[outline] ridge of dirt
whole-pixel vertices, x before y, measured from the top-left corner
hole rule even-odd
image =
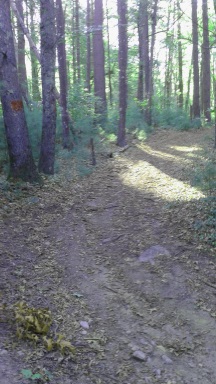
[[[115,153],[114,159],[103,161],[91,175],[72,184],[60,179],[47,182],[42,190],[33,188],[26,197],[8,204],[1,214],[1,275],[0,290],[3,301],[7,306],[1,308],[0,355],[0,370],[1,384],[26,384],[32,381],[21,374],[21,369],[31,369],[33,373],[39,373],[44,377],[34,382],[58,384],[106,384],[111,383],[134,384],[157,383],[164,384],[197,383],[208,384],[216,382],[216,310],[216,264],[212,248],[204,248],[194,240],[194,222],[202,193],[191,186],[189,178],[195,163],[201,161],[203,141],[210,131],[201,130],[188,132],[158,131],[144,143],[133,140],[125,152]],[[47,352],[42,342],[35,346],[28,340],[18,340],[11,305],[22,300],[33,308],[49,308],[53,316],[52,335],[61,334],[76,347],[76,355],[62,354],[57,350]],[[42,374],[46,370],[51,373],[52,379]]]

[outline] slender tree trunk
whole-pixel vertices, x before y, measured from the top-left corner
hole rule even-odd
[[[174,46],[173,48],[174,35],[172,30],[171,32],[171,15],[175,12],[171,9],[172,5],[172,1],[170,1],[168,12],[167,27],[167,31],[166,40],[168,45],[166,54],[165,75],[165,90],[164,105],[165,107],[169,107],[171,102],[172,84],[172,79],[173,59],[173,55],[174,57],[173,51]]]
[[[208,16],[208,4],[207,0],[202,0],[202,5],[203,27],[203,32],[202,63],[202,79],[203,101],[204,115],[206,119],[207,123],[211,121],[210,105],[211,103],[210,97],[211,91],[211,81],[210,60],[210,47],[209,43]]]
[[[79,0],[75,0],[75,20],[76,38],[76,59],[77,77],[78,83],[80,83],[81,79],[80,61],[80,25],[79,8]]]
[[[35,53],[34,47],[34,43],[32,40],[32,44],[30,44],[31,49],[30,50],[31,68],[32,88],[32,96],[33,100],[38,101],[42,100],[41,99],[40,89],[39,82],[39,78],[40,70],[39,65],[36,54]],[[35,22],[34,17],[35,7],[34,3],[31,1],[29,2],[30,12],[30,26],[31,36],[28,37],[30,37],[34,40],[36,39]],[[19,17],[19,21],[21,21],[20,19]]]
[[[143,102],[144,98],[144,51],[143,47],[144,41],[144,33],[143,16],[143,12],[142,7],[143,9],[143,4],[142,0],[140,0],[139,3],[138,14],[138,18],[137,22],[138,26],[138,30],[139,50],[139,65],[138,80],[137,97],[138,101]]]
[[[65,38],[65,22],[62,4],[62,0],[56,0],[56,10],[57,32],[57,47],[58,57],[59,71],[60,91],[61,107],[62,129],[62,140],[63,148],[70,148],[70,139],[69,118],[67,108],[67,96],[68,90],[67,67],[66,57]]]
[[[21,86],[21,89],[23,97],[27,104],[28,104],[28,86],[27,75],[25,59],[25,40],[23,32],[20,26],[18,20],[17,24],[18,28],[18,62],[17,60],[18,68],[18,74],[19,82]],[[16,2],[17,8],[22,18],[24,18],[23,9],[23,0],[16,0]]]
[[[151,122],[149,106],[150,86],[150,66],[149,43],[149,21],[148,10],[149,0],[140,0],[139,7],[138,23],[139,41],[139,72],[138,95],[138,100],[142,101],[142,98],[145,102],[144,111],[145,119],[148,124]]]
[[[3,111],[3,115],[6,132],[6,137],[8,145],[9,156],[10,164],[9,177],[15,178],[19,178],[25,181],[39,181],[39,177],[37,173],[32,154],[23,105],[21,91],[18,80],[18,76],[15,53],[13,35],[10,14],[10,2],[7,0],[0,0],[0,82],[0,93]]]
[[[127,28],[127,0],[117,0],[118,10],[118,22],[119,44],[119,54],[118,58],[119,64],[119,115],[118,132],[117,145],[122,147],[126,145],[126,121],[127,99],[127,59],[128,51]]]
[[[177,1],[178,17],[178,28],[177,32],[178,44],[178,93],[178,106],[181,108],[183,108],[184,101],[183,100],[183,56],[181,38],[181,30],[180,11],[180,2],[179,0]]]
[[[214,147],[215,149],[216,147],[216,59],[214,56],[213,61],[213,84],[214,100],[214,113],[215,121],[214,119],[215,130]],[[216,13],[216,8],[215,11]]]
[[[91,9],[90,0],[87,0],[87,14],[86,18],[87,34],[87,53],[86,58],[87,58],[86,77],[86,86],[89,93],[90,93],[91,89],[91,35],[90,31],[91,25]]]
[[[187,93],[185,103],[185,109],[188,113],[189,109],[189,105],[190,95],[191,83],[192,71],[193,61],[193,57],[191,60],[191,64],[189,68],[189,71],[187,83]]]
[[[93,51],[94,73],[94,90],[95,96],[99,98],[99,100],[96,104],[95,109],[96,113],[103,115],[106,115],[107,109],[106,95],[105,88],[105,68],[104,70],[105,62],[104,54],[103,33],[103,4],[102,0],[95,0],[94,7],[94,14],[93,47]]]
[[[199,118],[200,116],[200,101],[199,82],[199,64],[198,43],[198,28],[197,7],[197,0],[192,0],[192,29],[193,49],[193,117],[195,118]]]
[[[152,125],[152,103],[154,91],[153,82],[153,76],[154,58],[155,38],[156,27],[157,21],[157,14],[158,4],[158,0],[155,0],[153,7],[152,14],[152,31],[150,55],[149,70],[149,75],[150,79],[149,86],[149,125]]]
[[[72,60],[73,78],[73,84],[76,84],[77,82],[77,73],[76,52],[76,35],[75,10],[75,0],[72,0],[72,36]]]
[[[113,95],[112,84],[111,73],[112,75],[111,66],[111,61],[110,44],[110,38],[109,21],[109,15],[108,4],[108,0],[106,0],[106,22],[107,40],[107,53],[108,71],[108,76],[109,94],[109,98],[110,104],[112,107]]]
[[[56,119],[56,108],[55,85],[55,61],[56,41],[55,18],[55,9],[53,0],[40,0],[41,10],[41,23],[40,27],[41,33],[41,62],[42,84],[43,106],[42,136],[39,164],[39,171],[48,174],[54,174],[55,145]]]
[[[214,10],[216,15],[216,0],[213,0]]]

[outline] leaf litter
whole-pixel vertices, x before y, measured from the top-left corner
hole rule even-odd
[[[18,198],[9,185],[9,194],[2,193],[1,206],[1,283],[0,287],[2,304],[0,317],[2,326],[0,352],[5,357],[0,364],[4,384],[26,383],[33,378],[39,382],[50,382],[49,375],[41,374],[47,370],[52,376],[52,383],[65,384],[110,383],[114,382],[131,384],[149,383],[212,383],[216,381],[215,355],[216,351],[215,302],[215,272],[214,254],[211,247],[194,239],[194,223],[204,194],[190,185],[190,176],[196,162],[203,162],[200,150],[209,131],[202,130],[185,132],[158,131],[144,143],[132,138],[128,149],[112,159],[102,160],[93,173],[84,178],[77,178],[61,176],[46,179],[43,189],[26,185],[21,187]],[[154,256],[154,263],[139,261],[140,255],[156,246],[166,250]],[[23,317],[17,322],[13,310],[15,303],[24,303],[29,322]],[[21,334],[42,334],[35,343],[32,337],[16,337],[17,323]],[[144,361],[132,355],[145,357]],[[136,348],[131,349],[132,343]]]

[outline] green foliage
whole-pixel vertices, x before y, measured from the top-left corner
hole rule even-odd
[[[199,213],[200,218],[195,223],[195,229],[200,240],[201,240],[207,243],[211,244],[211,246],[216,247],[216,196],[212,196],[214,197],[209,197],[201,200],[200,203],[200,215]]]
[[[89,174],[92,170],[92,149],[90,143],[90,139],[93,139],[94,146],[97,147],[99,140],[99,127],[97,123],[98,116],[95,113],[95,103],[96,99],[93,95],[88,93],[85,89],[80,86],[76,86],[70,91],[68,101],[68,108],[73,121],[73,136],[74,146],[72,151],[66,151],[61,149],[61,144],[57,144],[57,160],[55,170],[58,171],[60,163],[64,162],[64,170],[66,179],[70,179],[77,175],[82,176]],[[74,174],[71,173],[72,167],[74,168]]]
[[[188,130],[194,128],[200,128],[201,124],[201,123],[200,119],[195,119],[191,121],[190,118],[187,113],[183,110],[177,107],[173,106],[174,107],[169,107],[161,109],[155,108],[153,112],[153,119],[156,125],[162,128],[173,128],[179,130]]]
[[[193,183],[196,187],[205,192],[209,197],[205,198],[200,201],[200,210],[199,219],[195,223],[195,228],[198,234],[198,237],[203,241],[209,243],[216,248],[216,158],[214,153],[205,160],[203,165],[196,169],[195,172]]]
[[[48,381],[49,382],[51,381],[53,377],[51,373],[48,370],[44,369],[39,373],[33,373],[31,369],[23,369],[22,368],[21,373],[24,379],[37,382],[44,383]]]
[[[216,195],[216,160],[214,154],[211,159],[211,157],[206,159],[205,163],[200,167],[195,170],[195,176],[194,174],[193,184],[201,190],[206,192],[207,194],[212,195]]]
[[[138,139],[143,140],[145,140],[148,135],[151,131],[151,126],[150,128],[146,122],[145,123],[144,115],[143,111],[141,107],[138,103],[136,99],[129,103],[127,111],[127,118],[126,122],[127,130],[134,133]]]
[[[39,159],[42,128],[42,103],[40,102],[33,102],[31,109],[25,108],[25,114],[27,122],[30,139],[34,158]],[[56,141],[59,141],[61,136],[61,120],[60,111],[58,107],[57,109],[57,114]]]
[[[29,133],[32,149],[34,157],[37,158],[39,157],[40,145],[41,140],[42,122],[42,107],[41,102],[34,102],[31,107],[31,110],[27,108],[25,108],[25,114]]]

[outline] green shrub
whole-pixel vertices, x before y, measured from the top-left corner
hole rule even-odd
[[[205,160],[203,165],[196,169],[193,181],[193,183],[196,187],[205,192],[209,196],[201,200],[200,199],[199,215],[199,219],[195,223],[195,228],[197,232],[199,239],[205,242],[209,243],[216,248],[216,160],[214,152]]]
[[[173,128],[179,130],[188,130],[194,128],[200,128],[201,124],[201,120],[199,119],[195,119],[191,121],[190,118],[186,112],[178,107],[172,106],[173,107],[169,107],[161,109],[160,110],[156,108],[153,110],[153,119],[156,125],[163,128]]]

